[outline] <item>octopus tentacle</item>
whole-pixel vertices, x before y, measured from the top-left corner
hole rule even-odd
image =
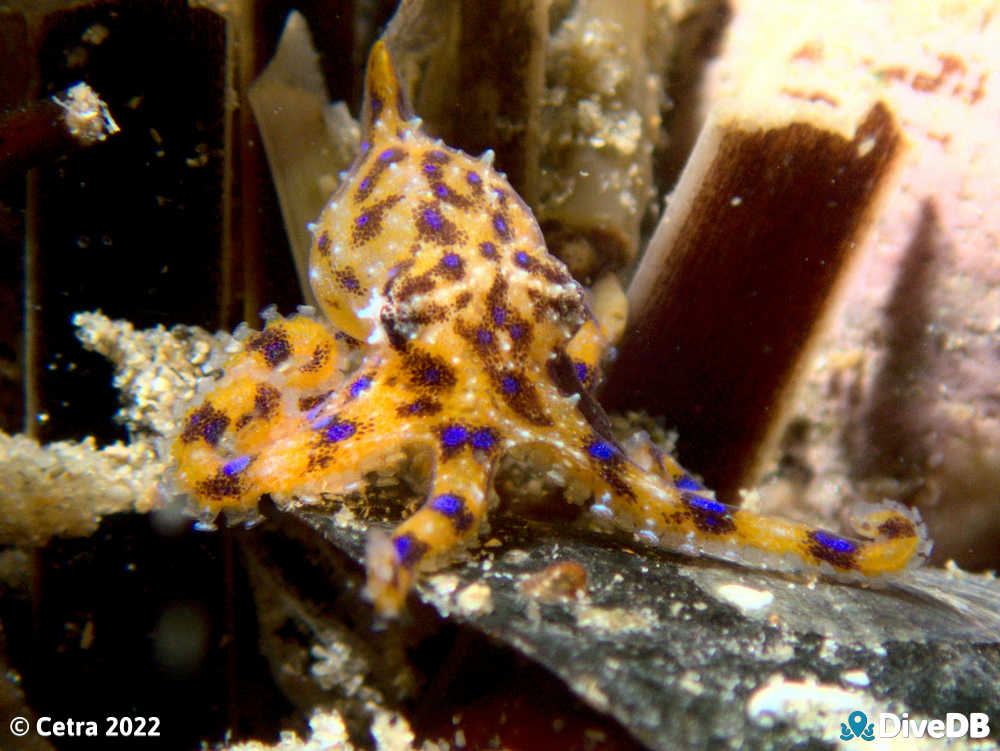
[[[928,551],[919,517],[898,503],[863,509],[864,515],[855,521],[853,530],[865,539],[844,537],[827,531],[777,517],[765,516],[720,502],[672,458],[658,450],[647,438],[637,437],[627,449],[615,441],[593,432],[577,447],[567,448],[559,438],[569,434],[581,434],[587,422],[567,413],[563,423],[551,429],[547,443],[560,448],[564,465],[576,479],[588,480],[595,490],[587,508],[597,519],[633,533],[639,541],[652,546],[665,547],[741,562],[752,559],[756,565],[790,571],[814,568],[844,578],[872,577],[903,569]],[[601,482],[593,480],[596,471]]]
[[[178,467],[177,482],[194,493],[206,508],[217,511],[223,508],[245,510],[254,508],[260,495],[275,490],[273,480],[260,470],[273,448],[299,435],[303,400],[315,399],[317,393],[330,393],[339,386],[346,364],[346,349],[327,325],[306,315],[298,315],[288,319],[268,313],[269,322],[262,332],[242,332],[238,350],[227,361],[214,386],[200,406],[188,413],[174,442],[173,455]]]
[[[449,458],[439,454],[437,458],[439,468],[425,502],[420,509],[394,529],[390,538],[379,532],[369,533],[367,561],[367,593],[381,613],[388,615],[398,614],[413,580],[420,572],[433,569],[445,562],[466,542],[476,537],[486,514],[486,491],[492,462],[476,455],[479,451],[466,449],[462,455]]]

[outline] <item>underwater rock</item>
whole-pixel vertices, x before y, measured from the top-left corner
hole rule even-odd
[[[638,554],[613,538],[503,518],[493,525],[497,537],[507,541],[500,547],[488,545],[465,561],[418,583],[414,597],[446,620],[485,635],[554,673],[587,705],[614,718],[648,749],[713,748],[728,741],[744,747],[787,747],[801,742],[834,742],[849,711],[910,713],[913,718],[944,717],[946,711],[1000,713],[1000,586],[996,581],[937,571],[917,571],[904,589],[871,589],[741,568],[657,552]],[[316,573],[332,556],[339,570],[351,572],[340,551],[355,561],[352,574],[335,582],[335,592],[358,592],[362,585],[363,527],[350,515],[297,511],[292,514],[271,513],[263,531],[271,554],[280,553],[283,535],[304,544],[306,526],[316,531],[313,546],[299,547],[299,564],[279,556],[271,561],[313,583],[297,590],[325,601]],[[586,595],[563,598],[533,597],[523,585],[556,562],[582,567],[587,573]],[[327,616],[362,624],[366,618],[349,609],[345,614],[327,610]],[[367,681],[397,657],[368,664]],[[418,631],[427,626],[428,610],[416,608]],[[962,593],[946,605],[939,596],[947,591]]]

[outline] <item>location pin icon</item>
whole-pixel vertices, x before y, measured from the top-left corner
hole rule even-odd
[[[867,718],[865,713],[860,711],[853,711],[848,718],[848,723],[855,736],[856,737],[860,737],[864,731],[867,723]]]

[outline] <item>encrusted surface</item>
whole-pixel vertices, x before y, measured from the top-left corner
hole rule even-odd
[[[159,489],[167,467],[157,449],[157,441],[174,430],[178,412],[195,396],[197,380],[206,374],[230,337],[226,335],[213,336],[197,328],[179,326],[169,331],[161,327],[139,332],[127,321],[112,321],[99,313],[79,313],[74,320],[83,345],[108,357],[115,364],[115,386],[121,391],[123,406],[116,417],[128,427],[132,439],[128,444],[116,443],[100,448],[91,436],[79,442],[60,441],[42,445],[27,436],[0,434],[0,477],[4,478],[0,491],[0,542],[15,545],[43,545],[51,536],[87,536],[94,531],[103,515],[127,510],[148,511],[162,500]]]
[[[95,531],[102,515],[133,509],[144,511],[150,508],[153,492],[163,470],[149,443],[140,443],[126,446],[119,443],[99,449],[92,437],[80,442],[56,442],[41,446],[34,440],[21,435],[10,436],[0,432],[0,476],[3,480],[0,490],[0,544],[39,546],[55,535],[70,536],[87,536]]]
[[[606,538],[530,526],[505,518],[496,522],[494,532],[508,541],[501,549],[489,548],[416,586],[419,596],[442,615],[485,633],[549,668],[589,705],[612,716],[649,748],[784,747],[812,740],[835,741],[830,733],[850,710],[910,712],[913,717],[938,717],[949,711],[1000,713],[1000,621],[993,610],[959,612],[926,594],[934,588],[968,592],[967,605],[976,595],[996,605],[1000,592],[997,582],[927,571],[910,586],[912,591],[876,590],[739,569],[720,564],[653,553],[641,556]],[[524,594],[522,584],[558,560],[585,567],[589,580],[585,596],[552,601]],[[356,529],[335,524],[329,516],[297,512],[296,516],[360,561],[365,542]],[[463,593],[471,586],[489,588],[490,609],[464,608]],[[797,706],[767,704],[778,684],[797,684]],[[734,600],[734,587],[770,595],[765,604]]]

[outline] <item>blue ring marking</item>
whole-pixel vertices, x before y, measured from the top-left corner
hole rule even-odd
[[[703,489],[703,486],[688,474],[685,474],[674,481],[674,484],[678,489],[688,491],[698,491]]]
[[[349,392],[352,398],[356,398],[361,392],[369,388],[371,384],[371,378],[368,376],[361,376],[350,385]]]
[[[493,243],[488,241],[484,241],[484,242],[480,244],[480,250],[483,256],[491,259],[496,257],[496,247]]]
[[[349,438],[355,434],[357,430],[356,426],[353,422],[347,421],[337,422],[330,426],[326,435],[327,440],[331,442],[337,442]]]
[[[616,450],[613,445],[605,441],[596,440],[587,445],[587,451],[592,457],[601,461],[607,461],[616,455]]]
[[[450,425],[441,432],[441,440],[445,447],[451,448],[455,448],[464,444],[468,438],[468,429],[461,425]]]
[[[369,214],[366,212],[357,217],[356,222],[356,226],[362,227],[367,224],[370,218]]]
[[[424,210],[423,214],[423,218],[432,229],[436,230],[440,230],[443,224],[443,220],[440,214],[436,209],[430,208]]]
[[[461,513],[464,508],[464,502],[462,498],[454,494],[445,493],[437,496],[430,504],[430,508],[447,516],[451,517]]]
[[[509,229],[504,219],[501,215],[497,214],[493,218],[493,225],[497,233],[503,238],[507,238],[509,234]]]
[[[513,340],[517,340],[521,338],[524,334],[524,326],[520,324],[513,324],[508,331],[510,336]]]
[[[467,180],[470,184],[477,185],[481,183],[481,178],[476,172],[469,170],[466,176]]]
[[[516,263],[523,268],[526,268],[530,266],[531,259],[527,252],[522,250],[517,252],[514,257]]]
[[[582,361],[575,361],[574,366],[575,372],[578,378],[581,383],[585,383],[587,378],[588,368],[586,363]]]
[[[229,419],[224,415],[212,419],[201,427],[202,435],[207,443],[213,446],[217,444],[226,430],[229,424]]]
[[[833,551],[840,553],[855,553],[857,550],[857,545],[850,541],[835,535],[819,530],[813,530],[812,535],[813,539],[825,547]]]
[[[489,450],[495,445],[497,438],[493,431],[487,428],[483,428],[475,431],[471,437],[470,442],[474,448],[482,450]]]
[[[222,469],[223,473],[227,476],[231,477],[244,471],[251,461],[251,457],[249,455],[245,455],[232,460],[225,464]]]
[[[444,255],[442,259],[442,263],[446,266],[453,269],[459,267],[461,263],[460,257],[455,253],[449,253]]]
[[[728,511],[727,507],[723,504],[713,500],[696,495],[690,495],[686,497],[688,505],[704,512],[719,515],[726,514]]]
[[[289,356],[289,347],[287,341],[279,337],[275,337],[268,341],[265,347],[264,357],[269,363],[273,360],[281,361],[285,359]]]
[[[492,316],[495,324],[499,326],[503,325],[506,319],[507,314],[505,309],[499,306],[495,306],[492,312]]]
[[[477,332],[477,341],[481,344],[487,345],[493,343],[493,334],[487,329],[479,329]]]
[[[397,537],[393,540],[393,544],[396,555],[401,565],[408,567],[414,565],[423,555],[427,548],[427,545],[408,533]]]
[[[508,375],[502,379],[501,384],[502,389],[507,395],[516,395],[520,389],[520,382],[516,377]]]

